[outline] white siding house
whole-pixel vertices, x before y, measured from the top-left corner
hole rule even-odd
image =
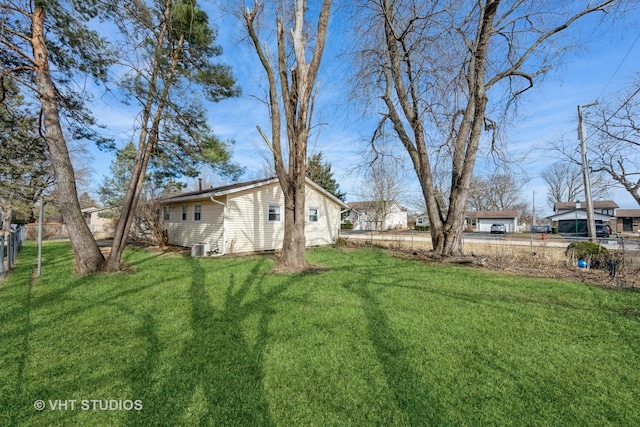
[[[386,230],[405,229],[408,227],[408,214],[407,209],[401,206],[396,201],[363,201],[361,202],[352,202],[348,203],[349,211],[345,221],[350,221],[353,225],[353,230],[377,230],[382,231]]]
[[[111,208],[103,208],[89,207],[81,210],[82,213],[90,229],[93,234],[106,233],[113,232],[114,213]]]
[[[221,254],[265,251],[281,249],[284,233],[284,197],[278,182],[277,178],[269,178],[175,195],[164,199],[162,212],[164,225],[167,231],[169,244],[188,247],[201,243],[210,245],[210,250]],[[344,203],[307,178],[306,195],[306,206],[307,216],[305,232],[307,246],[331,245],[338,236],[340,224],[340,211],[346,207]]]

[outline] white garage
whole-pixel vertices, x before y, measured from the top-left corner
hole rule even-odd
[[[501,223],[505,225],[508,233],[515,232],[518,226],[518,210],[508,210],[506,211],[467,211],[465,217],[465,229],[469,231],[486,232],[490,232],[491,225],[495,223]]]

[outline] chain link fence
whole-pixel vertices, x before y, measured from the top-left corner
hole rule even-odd
[[[18,253],[27,237],[27,228],[23,224],[8,232],[8,235],[0,234],[0,261],[0,276],[4,276],[9,271],[14,268]]]

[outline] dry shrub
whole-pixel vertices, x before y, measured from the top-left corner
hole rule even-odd
[[[403,240],[372,240],[346,239],[346,247],[369,247],[373,246],[389,249],[393,255],[427,262],[466,265],[497,271],[506,272],[525,276],[579,281],[609,288],[640,288],[640,253],[632,266],[631,258],[624,261],[614,278],[609,272],[602,269],[581,269],[565,255],[566,247],[549,246],[545,244],[539,245],[519,245],[514,241],[505,240],[477,243],[463,242],[463,255],[451,257],[443,257],[433,253],[430,242]],[[617,255],[626,258],[622,254]]]

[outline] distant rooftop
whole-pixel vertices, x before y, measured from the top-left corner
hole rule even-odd
[[[567,210],[586,209],[586,202],[557,202],[553,205],[555,210]],[[615,202],[611,200],[597,200],[592,203],[594,209],[614,209],[619,208],[619,205]],[[577,204],[580,204],[580,207],[577,207]]]

